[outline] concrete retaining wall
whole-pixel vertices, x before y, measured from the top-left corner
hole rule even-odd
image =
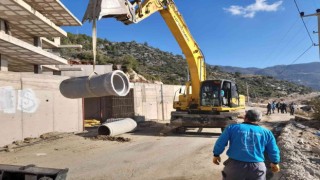
[[[55,131],[62,132],[69,132],[82,131],[83,126],[82,107],[82,99],[68,99],[62,96],[59,90],[59,86],[60,82],[68,77],[39,74],[24,73],[4,72],[0,72],[0,122],[1,126],[0,135],[0,146],[11,143],[16,140],[21,140],[27,137],[37,137],[42,134]]]
[[[174,111],[173,106],[173,101],[175,93],[179,90],[181,86],[175,85],[150,84],[140,83],[134,83],[133,87],[134,91],[134,101],[135,115],[144,117],[147,120],[170,120],[171,111]]]
[[[61,74],[63,76],[77,77],[84,76],[89,76],[93,71],[93,66],[91,65],[60,65],[57,67],[62,68],[80,68],[83,70],[81,71],[62,71]],[[110,64],[108,65],[96,65],[95,68],[95,72],[99,74],[104,74],[110,72],[112,72],[112,65]]]
[[[62,96],[59,90],[60,81],[69,78],[64,76],[57,76],[41,74],[6,72],[0,72],[0,123],[1,127],[0,136],[0,146],[12,143],[14,141],[23,139],[27,137],[37,137],[42,134],[55,131],[62,132],[74,132],[83,130],[83,110],[82,99],[68,99]],[[134,102],[134,113],[136,117],[141,117],[145,120],[170,120],[171,111],[174,111],[173,106],[173,101],[175,94],[181,86],[156,84],[132,83]]]

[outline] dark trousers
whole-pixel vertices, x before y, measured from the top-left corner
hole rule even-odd
[[[271,109],[267,109],[267,115],[270,115],[271,113]]]
[[[266,167],[264,162],[250,163],[252,162],[245,162],[234,160],[229,158],[228,160],[227,160],[223,163],[225,166],[222,172],[223,178],[223,180],[265,180],[266,178]]]

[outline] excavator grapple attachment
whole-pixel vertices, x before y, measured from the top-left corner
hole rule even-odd
[[[134,8],[130,2],[131,1],[125,0],[90,0],[86,11],[84,16],[82,20],[83,24],[86,20],[92,21],[94,19],[100,20],[102,18],[115,18],[119,21],[121,21],[126,24],[128,24],[132,23],[135,19],[135,15]]]

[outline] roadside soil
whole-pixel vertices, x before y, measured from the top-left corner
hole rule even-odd
[[[205,129],[201,132],[197,132],[198,129],[190,129],[184,134],[178,134],[170,133],[165,136],[159,135],[161,131],[167,122],[159,121],[148,121],[139,124],[138,128],[134,132],[124,134],[115,138],[105,137],[101,136],[97,137],[97,128],[88,128],[87,131],[79,134],[65,133],[49,133],[37,139],[30,139],[28,143],[24,142],[16,142],[0,152],[0,164],[23,165],[33,164],[39,167],[45,167],[62,169],[69,168],[67,175],[67,179],[113,179],[117,180],[128,179],[162,179],[160,180],[173,179],[179,180],[186,179],[222,179],[221,172],[223,165],[212,165],[212,149],[215,142],[221,133],[221,129]],[[270,129],[276,129],[280,133],[282,128],[293,116],[275,113],[268,116],[264,116],[261,124]],[[223,162],[227,157],[224,153],[221,157]],[[260,108],[265,114],[265,108]]]

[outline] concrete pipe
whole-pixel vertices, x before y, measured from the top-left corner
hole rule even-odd
[[[130,88],[129,87],[129,81],[126,75],[120,70],[117,70],[112,72],[100,75],[95,75],[67,79],[61,82],[60,87],[60,91],[63,96],[74,99],[77,98],[100,97],[103,96],[126,96],[129,92]]]
[[[105,123],[101,125],[98,129],[98,134],[101,135],[108,135],[113,136],[125,133],[132,131],[137,127],[137,122],[130,118],[126,118],[121,120],[108,123]]]

